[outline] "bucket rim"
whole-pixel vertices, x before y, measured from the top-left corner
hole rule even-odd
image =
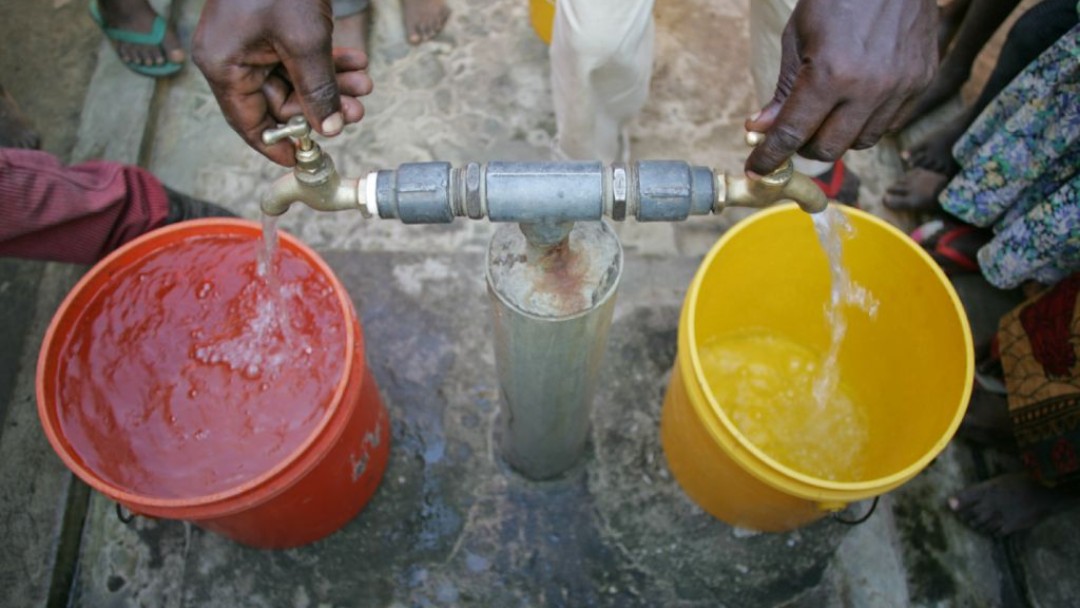
[[[180,222],[152,230],[124,244],[93,265],[70,290],[54,314],[46,331],[38,357],[35,384],[38,414],[44,431],[53,449],[69,469],[94,489],[125,505],[134,512],[160,514],[167,511],[199,511],[221,506],[211,517],[227,515],[235,510],[225,505],[251,496],[266,488],[267,500],[305,474],[318,462],[319,458],[305,458],[318,443],[327,441],[328,430],[335,438],[343,429],[343,424],[329,429],[347,405],[343,401],[354,366],[363,359],[363,338],[346,323],[343,367],[330,402],[320,421],[300,444],[271,468],[245,482],[217,492],[190,497],[154,497],[132,492],[104,479],[74,457],[62,431],[53,424],[51,414],[56,414],[55,400],[46,389],[46,371],[61,349],[56,341],[61,323],[74,309],[75,302],[92,283],[114,270],[113,265],[138,249],[158,240],[174,243],[188,233],[195,237],[220,236],[255,236],[261,239],[262,227],[258,222],[242,218],[213,217]],[[338,301],[340,311],[346,319],[357,319],[354,307],[344,287],[323,259],[311,248],[294,236],[278,228],[279,246],[287,246],[300,255],[328,280]]]
[[[762,210],[737,223],[720,237],[701,262],[688,290],[680,324],[687,329],[679,332],[679,356],[690,364],[683,373],[685,382],[697,388],[704,397],[705,403],[690,398],[692,405],[706,425],[709,434],[728,452],[739,451],[750,455],[763,466],[745,467],[749,472],[760,480],[775,488],[809,500],[850,502],[878,495],[895,488],[912,478],[940,454],[952,439],[962,419],[971,393],[974,374],[974,357],[971,331],[966,312],[950,281],[933,259],[906,234],[885,220],[860,209],[829,203],[850,217],[857,217],[897,237],[920,258],[945,290],[957,319],[965,342],[964,383],[961,402],[941,437],[917,460],[891,474],[864,481],[832,481],[801,472],[778,461],[759,448],[738,429],[711,392],[703,389],[701,385],[705,375],[697,353],[696,324],[698,299],[706,272],[725,245],[751,226],[774,215],[795,213],[806,214],[794,203],[785,203]]]

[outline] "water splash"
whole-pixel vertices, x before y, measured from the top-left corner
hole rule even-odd
[[[839,352],[847,327],[846,308],[854,307],[876,319],[879,301],[863,286],[852,280],[843,263],[843,240],[851,238],[855,233],[854,228],[843,213],[834,205],[830,205],[824,212],[811,215],[817,237],[828,259],[831,280],[830,297],[825,309],[826,320],[830,328],[830,345],[822,367],[822,371],[813,384],[813,396],[820,409],[826,407],[836,393],[839,377],[837,366]]]

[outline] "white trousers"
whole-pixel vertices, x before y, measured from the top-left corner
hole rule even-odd
[[[643,106],[647,98],[653,59],[653,0],[557,0],[550,55],[551,75],[557,131],[556,155],[564,158],[613,162],[629,155],[626,126]],[[781,35],[798,0],[750,0],[751,68],[759,103],[762,107],[772,98],[779,74],[781,54]],[[796,169],[811,175],[818,175],[828,170],[831,164],[795,157]]]
[[[628,154],[625,130],[629,122],[642,108],[647,98],[653,60],[654,25],[652,16],[653,0],[558,0],[550,50],[551,75],[557,131],[556,154],[564,158],[583,160],[599,160],[610,163]]]

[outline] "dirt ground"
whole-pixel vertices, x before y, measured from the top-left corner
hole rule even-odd
[[[0,39],[4,40],[4,50],[0,55],[0,81],[18,101],[43,137],[44,149],[66,160],[74,146],[84,97],[93,72],[101,39],[100,32],[90,18],[86,1],[80,0],[5,0],[4,15],[0,22]]]

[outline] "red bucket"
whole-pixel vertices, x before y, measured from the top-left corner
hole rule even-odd
[[[313,542],[336,531],[357,515],[377,489],[388,461],[390,424],[365,358],[360,324],[348,294],[323,260],[294,237],[281,233],[277,293],[255,280],[256,254],[261,242],[261,226],[251,221],[216,218],[179,223],[147,234],[123,246],[93,267],[67,296],[52,320],[39,355],[36,382],[39,417],[50,443],[67,466],[86,483],[136,514],[189,521],[247,545],[262,548],[287,548]]]

